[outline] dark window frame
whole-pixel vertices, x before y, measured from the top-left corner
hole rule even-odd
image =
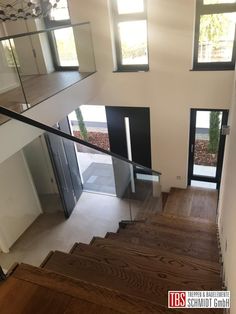
[[[56,40],[53,32],[49,32],[48,35],[49,43],[52,55],[53,64],[56,71],[78,71],[80,67],[76,66],[61,66],[59,63],[59,58],[56,44]],[[71,25],[71,21],[70,19],[62,20],[51,20],[48,15],[47,17],[44,17],[44,21],[46,28],[53,28],[58,27]]]
[[[236,50],[236,33],[235,31],[234,43],[232,53],[232,60],[228,62],[229,61],[223,62],[198,62],[199,39],[200,31],[200,20],[202,15],[222,13],[229,13],[236,12],[236,3],[211,4],[204,4],[204,0],[196,0],[196,13],[195,28],[194,47],[193,66],[193,70],[208,70],[212,71],[225,70],[235,70]]]
[[[148,64],[137,64],[123,65],[122,62],[122,54],[121,43],[119,33],[118,24],[121,22],[128,22],[146,20],[147,22],[147,0],[143,0],[144,2],[144,11],[142,12],[133,13],[121,14],[118,13],[118,7],[117,0],[111,0],[112,6],[113,29],[114,35],[115,48],[116,62],[116,71],[114,72],[132,72],[149,71],[149,59],[148,38],[148,28],[147,31],[147,50]]]
[[[188,169],[188,185],[191,186],[191,181],[200,181],[213,183],[217,183],[217,188],[219,191],[222,176],[225,148],[226,140],[226,136],[222,134],[222,127],[228,124],[229,110],[225,109],[217,109],[197,108],[190,108],[190,118],[189,141],[189,146]],[[196,117],[197,111],[205,111],[218,112],[222,112],[222,117],[220,134],[219,149],[218,147],[217,166],[216,173],[215,177],[210,177],[202,175],[196,175],[193,173],[195,148],[195,144],[196,122]],[[192,145],[194,146],[192,151]]]

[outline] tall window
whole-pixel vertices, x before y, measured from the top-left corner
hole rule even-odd
[[[73,30],[71,26],[67,28],[59,29],[51,32],[50,39],[50,43],[53,57],[54,65],[56,70],[77,70],[79,65],[78,60],[76,49],[75,40]],[[71,24],[70,19],[68,5],[67,0],[60,0],[58,3],[56,8],[51,8],[50,15],[45,18],[45,22],[47,27],[52,28],[60,26],[65,26]]]
[[[147,32],[147,21],[146,4],[146,0],[112,0],[114,28],[115,45],[116,51],[117,71],[148,71],[149,67],[148,55]]]
[[[196,17],[195,39],[194,56],[194,69],[205,70],[233,70],[235,66],[235,55],[236,53],[235,36],[236,8],[236,0],[197,0]]]

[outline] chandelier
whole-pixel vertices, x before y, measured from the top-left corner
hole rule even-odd
[[[15,21],[19,19],[26,19],[33,18],[46,17],[50,12],[52,8],[56,9],[60,0],[34,0],[30,1],[24,0],[20,0],[22,1],[18,1],[6,2],[0,1],[0,22],[9,20],[11,21]]]

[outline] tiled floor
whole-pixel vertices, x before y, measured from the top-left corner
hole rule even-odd
[[[65,220],[63,212],[59,211],[52,213],[42,214],[21,237],[13,246],[8,254],[0,253],[0,264],[4,269],[8,269],[14,262],[23,262],[38,266],[51,250],[58,250],[68,252],[75,242],[80,242],[89,243],[94,236],[99,236],[104,237],[107,231],[113,232],[117,230],[119,221],[124,219],[130,219],[129,202],[119,199],[115,197],[84,192],[81,197],[73,213],[69,219]]]

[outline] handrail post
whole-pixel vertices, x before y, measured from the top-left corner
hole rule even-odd
[[[3,271],[2,267],[0,265],[0,282],[3,281],[7,280],[6,279],[6,276],[4,272]]]

